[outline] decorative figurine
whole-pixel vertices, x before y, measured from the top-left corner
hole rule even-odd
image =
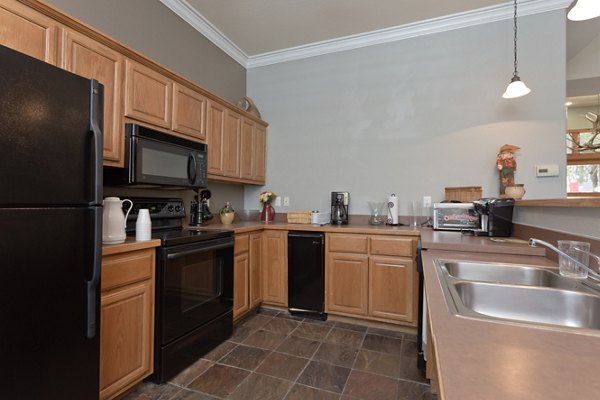
[[[520,149],[520,147],[508,144],[504,144],[501,148],[496,161],[496,164],[499,171],[500,183],[500,197],[504,198],[508,197],[505,193],[506,187],[515,185],[514,173],[516,172],[517,168],[514,152]]]

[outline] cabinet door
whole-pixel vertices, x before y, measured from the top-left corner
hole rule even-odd
[[[326,310],[329,312],[338,312],[356,315],[367,315],[368,268],[368,255],[337,253],[328,253],[326,261]]]
[[[219,104],[209,100],[207,103],[207,134],[208,156],[208,164],[207,173],[215,175],[224,175],[223,158],[223,134],[225,118],[225,107]]]
[[[262,258],[262,233],[252,233],[250,236],[250,247],[249,290],[249,295],[250,309],[260,304],[262,300],[262,294],[261,290],[262,282],[261,270]]]
[[[265,183],[266,151],[266,130],[263,126],[256,124],[253,120],[243,119],[242,121],[240,155],[240,174],[241,178],[247,180],[258,183]]]
[[[267,231],[263,231],[262,262],[262,273],[263,279],[262,292],[263,302],[276,305],[287,306],[287,231]]]
[[[130,60],[126,60],[125,107],[125,116],[171,130],[172,87],[172,83],[169,79],[157,72],[145,66]]]
[[[233,310],[233,316],[234,320],[238,318],[249,310],[248,282],[249,282],[249,252],[245,252],[234,256],[234,287]]]
[[[253,157],[255,142],[254,136],[255,136],[255,122],[244,118],[242,121],[240,147],[240,174],[241,178],[251,180],[254,178],[253,163]]]
[[[0,44],[56,66],[58,24],[53,20],[15,1],[8,2],[4,1],[0,6]]]
[[[189,136],[194,139],[198,139],[202,141],[206,141],[206,107],[207,99],[199,93],[187,87],[174,82],[173,87],[173,114],[172,122],[174,131]]]
[[[100,366],[100,399],[112,398],[119,393],[123,392],[153,372],[153,286],[150,279],[133,285],[126,286],[118,290],[102,295],[101,302]]]
[[[81,34],[64,29],[62,37],[62,44],[61,67],[89,79],[97,79],[104,87],[104,107],[103,111],[104,121],[103,125],[104,143],[104,165],[122,167],[124,162],[124,149],[123,124],[121,107],[122,95],[122,82],[124,58],[121,54]]]
[[[241,125],[241,116],[231,110],[227,110],[225,115],[223,135],[223,158],[224,176],[235,178],[240,178],[240,147]]]
[[[266,136],[267,132],[265,127],[258,124],[256,124],[254,132],[254,146],[252,160],[252,179],[258,183],[264,184],[266,180]]]
[[[409,258],[391,258],[372,256],[369,261],[369,315],[376,317],[402,321],[413,322],[415,318],[413,311],[413,307],[415,264],[413,260]]]

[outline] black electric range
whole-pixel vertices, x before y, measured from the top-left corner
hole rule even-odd
[[[182,222],[186,217],[185,207],[182,199],[178,198],[151,198],[129,197],[133,204],[133,206],[127,218],[126,229],[127,234],[135,237],[135,226],[138,214],[140,209],[148,209],[152,224],[152,239],[161,239],[161,246],[171,246],[191,243],[213,239],[224,238],[233,236],[233,232],[226,230],[214,230],[193,226],[184,226]]]

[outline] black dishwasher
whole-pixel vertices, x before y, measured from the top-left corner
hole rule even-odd
[[[288,305],[290,314],[301,314],[307,317],[327,319],[327,315],[324,311],[324,232],[290,231],[288,235]]]

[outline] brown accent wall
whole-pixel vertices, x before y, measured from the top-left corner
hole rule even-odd
[[[239,64],[202,35],[186,23],[158,0],[46,0],[49,4],[85,23],[175,72],[235,104],[246,94],[246,69]]]
[[[600,254],[600,240],[595,239],[588,237],[582,236],[541,228],[526,225],[514,224],[513,227],[513,236],[519,238],[527,240],[530,238],[535,238],[543,240],[557,246],[557,240],[573,240],[587,242],[591,243],[591,253]],[[551,259],[558,263],[558,258],[557,254],[551,251],[547,251],[546,254],[547,258]],[[594,265],[592,260],[590,260],[590,266]]]

